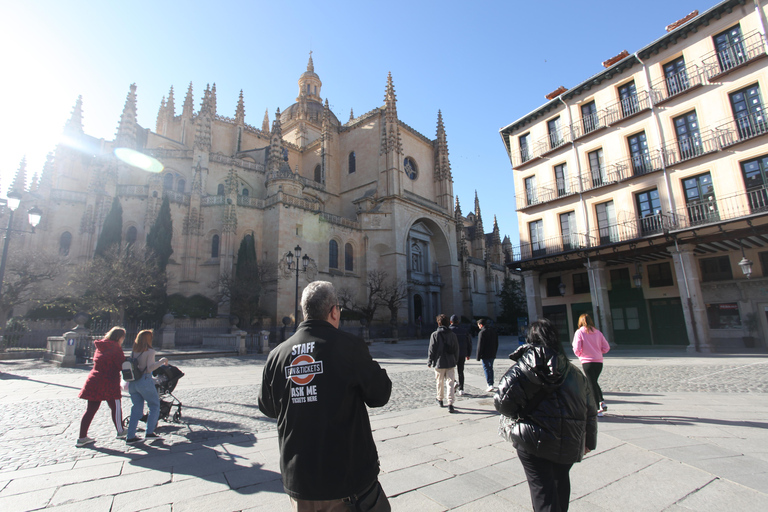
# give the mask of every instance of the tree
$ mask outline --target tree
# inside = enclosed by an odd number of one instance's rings
[[[385,286],[385,281],[388,276],[387,272],[382,270],[372,270],[367,273],[365,296],[361,299],[346,288],[339,290],[338,297],[344,309],[348,309],[360,315],[366,321],[366,325],[370,326],[378,307],[382,305],[381,295]]]
[[[169,200],[167,196],[164,198],[156,219],[149,232],[147,239],[147,257],[156,261],[157,267],[161,273],[165,273],[168,262],[173,252],[172,245],[172,223]]]
[[[41,303],[54,296],[55,291],[52,285],[62,272],[64,265],[64,261],[60,255],[31,251],[26,251],[12,255],[7,266],[3,282],[2,295],[0,299],[0,310],[4,319],[12,308],[30,302]]]
[[[393,326],[397,324],[398,312],[404,302],[408,297],[408,288],[405,282],[401,280],[395,280],[393,279],[385,284],[379,296],[380,304],[383,306],[388,308],[390,312],[390,322]]]
[[[114,196],[111,208],[106,217],[97,241],[95,252],[95,256],[99,257],[103,257],[110,248],[115,245],[120,246],[122,238],[122,208],[119,200],[117,196]]]
[[[527,308],[527,302],[525,292],[520,280],[514,279],[507,277],[504,281],[500,295],[502,311],[498,318],[500,322],[509,324],[513,326],[517,326],[517,317],[528,317]]]

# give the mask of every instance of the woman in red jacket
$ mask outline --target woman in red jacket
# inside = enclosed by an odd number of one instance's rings
[[[125,329],[118,327],[113,327],[105,336],[105,338],[94,342],[96,348],[92,368],[78,396],[88,401],[87,409],[82,418],[79,437],[75,446],[81,447],[94,442],[94,439],[87,437],[88,430],[92,420],[100,406],[102,401],[106,401],[111,411],[112,420],[117,430],[117,438],[125,437],[125,432],[122,426],[122,416],[121,403],[122,393],[120,387],[120,371],[125,358],[121,344],[127,335]]]

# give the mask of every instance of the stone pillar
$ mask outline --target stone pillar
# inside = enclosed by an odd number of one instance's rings
[[[594,321],[597,327],[605,336],[610,346],[615,347],[616,345],[613,327],[611,308],[608,293],[609,278],[606,268],[606,263],[601,261],[596,261],[585,264],[588,271],[591,298],[595,315]]]
[[[536,271],[523,271],[522,274],[524,281],[527,303],[528,314],[529,320],[529,324],[543,317],[542,300],[540,292],[540,287],[539,280],[540,272]]]
[[[80,342],[82,336],[82,332],[70,331],[63,334],[64,339],[63,356],[60,365],[63,367],[74,367],[76,364],[76,359],[75,350]]]
[[[162,339],[162,346],[163,350],[174,349],[175,347],[175,328],[174,317],[171,313],[167,313],[167,314],[163,316]]]
[[[690,244],[685,244],[675,247],[667,248],[672,255],[675,267],[678,288],[683,306],[684,315],[689,342],[687,349],[690,353],[695,351],[708,353],[712,351],[711,342],[709,335],[706,307],[703,300],[699,274],[693,252],[694,246]]]

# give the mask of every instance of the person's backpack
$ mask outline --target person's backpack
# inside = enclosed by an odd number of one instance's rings
[[[123,381],[130,382],[135,381],[141,377],[141,373],[139,369],[138,357],[133,357],[133,352],[130,356],[126,357],[125,361],[122,363],[121,372]]]

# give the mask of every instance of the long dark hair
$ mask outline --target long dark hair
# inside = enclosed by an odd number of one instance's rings
[[[564,354],[564,350],[560,341],[558,331],[550,320],[544,318],[535,321],[529,325],[527,339],[527,343],[534,345],[538,345],[547,347],[560,354]]]

